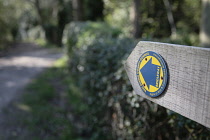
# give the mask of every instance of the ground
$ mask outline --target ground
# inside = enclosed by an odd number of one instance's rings
[[[34,77],[45,69],[51,67],[56,60],[62,56],[62,52],[57,50],[42,48],[36,45],[29,43],[20,43],[14,45],[12,50],[8,52],[4,57],[0,57],[0,139],[9,139],[9,137],[18,135],[19,132],[23,137],[25,132],[27,134],[27,130],[21,131],[22,127],[17,127],[18,123],[16,116],[11,116],[9,112],[14,112],[11,114],[15,115],[15,112],[14,105],[18,103],[19,97],[21,97],[23,92],[26,85],[32,81]],[[20,108],[24,108],[24,106],[19,105]],[[22,115],[24,119],[24,112]]]

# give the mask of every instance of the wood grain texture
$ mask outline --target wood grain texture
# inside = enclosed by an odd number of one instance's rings
[[[148,42],[140,41],[137,45],[133,51],[128,58],[125,64],[125,68],[131,83],[133,87],[135,92],[141,96],[158,104],[178,113],[199,123],[205,126],[210,128],[210,48],[203,48],[187,46],[178,45],[162,43],[152,42]],[[147,51],[153,51],[161,55],[165,60],[168,66],[169,70],[169,81],[168,86],[164,93],[160,97],[154,98],[149,97],[143,92],[138,83],[136,73],[136,69],[138,60],[141,55]]]

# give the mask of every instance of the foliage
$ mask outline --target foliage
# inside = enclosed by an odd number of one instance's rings
[[[169,43],[182,45],[195,46],[199,47],[200,46],[199,41],[199,39],[198,34],[194,33],[188,34],[185,32],[178,31],[176,35],[176,38],[167,38],[169,37],[158,39],[159,38],[146,37],[141,39],[141,40],[148,41],[158,42]]]
[[[12,0],[0,0],[0,46],[5,48],[6,50],[7,45],[5,45],[9,42],[16,41],[20,41],[30,38],[34,39],[40,31],[38,28],[38,30],[35,34],[31,35],[31,31],[37,30],[35,27],[36,19],[34,11],[31,5],[27,3],[23,0],[16,0],[15,2]]]
[[[67,48],[74,48],[73,50],[68,52],[69,58],[69,66],[70,74],[74,77],[75,83],[81,90],[83,97],[83,103],[85,103],[88,109],[79,113],[86,127],[80,130],[82,134],[86,134],[91,139],[159,139],[174,139],[177,137],[181,139],[202,139],[209,136],[209,131],[204,127],[175,113],[144,99],[134,93],[133,92],[130,84],[123,67],[123,62],[128,56],[135,44],[135,40],[120,35],[116,36],[105,35],[109,31],[104,32],[100,30],[92,28],[84,28],[86,24],[76,24],[75,29],[79,32],[75,32],[76,34],[69,34],[68,39],[68,43],[72,38],[74,43],[70,44],[67,44]],[[92,36],[94,36],[94,41],[90,33],[98,32]],[[88,22],[86,26],[90,26],[92,24]]]
[[[67,52],[70,55],[73,50],[84,45],[86,45],[82,47],[88,46],[87,45],[92,43],[95,40],[99,40],[102,38],[108,38],[115,37],[119,36],[119,35],[121,31],[117,28],[112,27],[105,23],[99,22],[98,23],[92,22],[73,22],[67,26],[64,33],[64,37],[63,41],[66,46]]]
[[[30,3],[33,5],[33,9],[35,9],[36,13],[36,21],[39,26],[41,26],[45,34],[45,37],[48,42],[54,45],[60,46],[62,45],[61,43],[64,29],[66,24],[72,21],[72,9],[71,0],[47,0],[43,1],[39,0],[31,0],[27,2]]]
[[[47,0],[43,1],[39,0],[16,0],[14,3],[13,0],[0,0],[0,44],[14,40],[35,40],[41,38],[45,38],[49,43],[61,46],[61,42],[65,25],[73,21],[74,8],[72,10],[72,0]],[[88,20],[97,21],[95,20],[105,21],[113,27],[120,28],[123,33],[127,35],[131,35],[133,28],[133,14],[134,16],[133,7],[133,0],[81,0],[81,4],[83,16],[83,20]],[[201,2],[196,0],[169,0],[177,29],[178,40],[180,35],[185,38],[189,45],[195,42],[194,38],[197,43],[192,45],[198,45],[198,37],[201,13]],[[170,38],[171,32],[167,16],[167,13],[162,0],[152,1],[142,0],[139,6],[141,10],[140,18],[142,34],[142,38],[150,39],[159,38],[157,39],[166,38]]]
[[[19,18],[21,14],[21,10],[17,9],[21,7],[20,2],[20,0],[18,0],[16,4],[12,3],[12,1],[10,0],[0,0],[0,50],[3,49],[4,45],[8,42],[16,39],[17,34],[18,30],[18,26]]]
[[[105,10],[104,8],[105,18],[106,22],[113,26],[117,27],[121,29],[122,29],[122,31],[128,35],[129,35],[132,30],[132,26],[131,15],[132,1],[130,0],[105,0]]]
[[[142,37],[145,38],[170,38],[171,32],[169,22],[167,16],[167,12],[165,7],[164,6],[163,0],[150,1],[146,0],[141,0],[141,4],[139,6],[141,10],[141,15],[140,20],[142,32]],[[169,0],[170,4],[171,4],[172,12],[175,22],[175,23],[178,33],[181,32],[185,34],[198,34],[199,30],[200,20],[201,6],[200,1],[194,0]],[[107,22],[114,26],[120,27],[122,30],[128,34],[132,33],[133,23],[133,0],[105,0],[105,18]]]

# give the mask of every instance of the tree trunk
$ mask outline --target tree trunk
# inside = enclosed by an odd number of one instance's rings
[[[141,0],[133,0],[133,11],[134,9],[133,13],[134,11],[133,24],[133,34],[134,38],[140,38],[141,37],[141,33],[140,20],[141,13],[140,8],[140,4]]]
[[[171,28],[171,35],[172,37],[176,37],[176,26],[174,20],[173,14],[171,8],[171,4],[170,6],[169,0],[163,0],[164,4],[166,8],[168,20]]]
[[[55,20],[57,21],[57,24],[52,24],[49,20],[48,22],[48,17],[52,14],[44,15],[45,9],[42,9],[41,6],[40,0],[35,0],[33,1],[32,1],[37,11],[39,17],[40,23],[45,33],[45,37],[47,41],[47,42],[51,43],[60,47],[62,46],[62,42],[63,32],[66,24],[68,24],[72,19],[71,20],[71,15],[70,10],[72,9],[71,5],[72,6],[70,2],[65,2],[65,0],[57,0],[58,4],[57,7],[63,7],[58,10],[57,16]],[[81,2],[83,0],[77,0]]]
[[[210,48],[210,0],[202,0],[202,16],[201,20],[200,33],[200,42],[203,47],[207,47]]]
[[[84,11],[83,4],[83,0],[72,0],[73,12],[73,17],[75,21],[80,21],[84,20]]]
[[[40,7],[40,1],[39,0],[35,0],[34,5],[39,17],[39,21],[43,28],[44,23],[44,19],[45,19],[42,13],[42,9]]]
[[[104,0],[86,0],[84,1],[85,5],[84,3],[85,16],[85,20],[98,21],[98,20],[103,21],[104,19]]]

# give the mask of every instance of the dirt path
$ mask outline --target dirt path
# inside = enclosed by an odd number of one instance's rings
[[[54,61],[62,56],[62,53],[57,51],[43,48],[40,48],[39,46],[29,43],[25,43],[21,44],[17,44],[13,50],[5,56],[4,57],[0,57],[0,120],[1,122],[2,109],[5,107],[17,97],[21,94],[21,90],[25,89],[24,88],[33,78],[35,76],[39,73],[44,69],[48,67],[53,66],[52,65]]]

